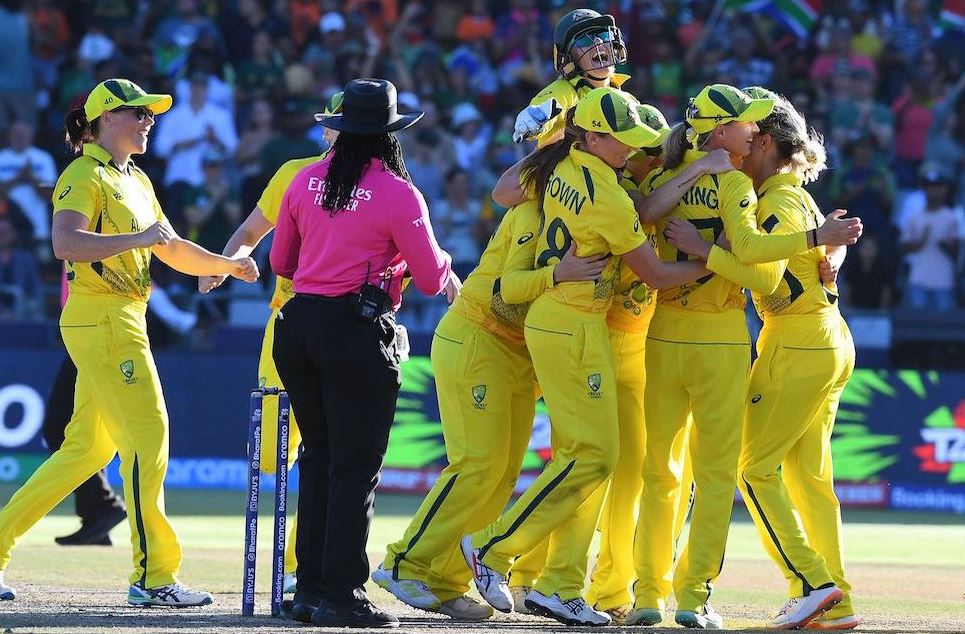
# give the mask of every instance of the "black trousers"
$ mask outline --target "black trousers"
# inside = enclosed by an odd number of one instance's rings
[[[74,405],[74,393],[77,376],[77,369],[69,355],[65,355],[47,399],[42,430],[46,442],[51,453],[57,451],[64,442],[66,428],[72,416]],[[113,508],[124,509],[124,503],[116,494],[108,482],[106,472],[102,469],[78,487],[74,492],[76,513],[84,523]]]
[[[400,372],[394,344],[394,316],[387,314],[374,323],[361,321],[353,315],[350,303],[298,295],[285,304],[276,320],[273,356],[281,379],[288,392],[302,435],[304,448],[299,461],[300,474],[296,550],[298,563],[296,601],[313,602],[323,599],[338,603],[350,603],[364,597],[363,587],[370,573],[366,547],[374,506],[374,495],[386,449],[400,385]]]

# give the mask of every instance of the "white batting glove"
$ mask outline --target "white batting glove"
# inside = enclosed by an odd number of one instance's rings
[[[514,142],[519,143],[537,136],[541,131],[546,122],[560,114],[562,109],[557,101],[551,98],[537,105],[528,106],[519,113],[515,122],[513,138]]]

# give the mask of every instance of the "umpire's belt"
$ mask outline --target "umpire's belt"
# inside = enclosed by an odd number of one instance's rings
[[[337,296],[327,296],[315,294],[303,293],[295,293],[296,297],[313,301],[335,303],[345,303],[352,304],[358,302],[358,294],[353,293]]]

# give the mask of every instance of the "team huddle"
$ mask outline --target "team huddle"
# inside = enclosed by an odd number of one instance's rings
[[[620,88],[628,78],[613,71],[628,55],[614,18],[580,8],[565,15],[554,30],[554,64],[560,75],[517,115],[514,139],[536,141],[536,149],[499,178],[492,199],[508,209],[471,275],[445,283],[452,304],[434,332],[431,354],[448,463],[399,540],[392,542],[371,579],[410,606],[462,620],[483,621],[498,611],[537,614],[570,625],[658,625],[673,599],[675,622],[689,628],[722,629],[724,621],[709,601],[722,567],[735,490],[739,489],[767,550],[788,581],[788,599],[769,623],[775,629],[853,629],[858,625],[843,568],[840,509],[833,487],[830,440],[838,403],[854,366],[854,343],[838,308],[835,279],[847,246],[861,238],[861,222],[838,209],[825,217],[804,188],[826,167],[823,142],[789,100],[763,87],[705,86],[671,129],[661,112]],[[88,348],[99,340],[85,330],[65,340],[78,362],[83,407],[76,407],[66,442],[0,512],[0,599],[16,598],[2,576],[17,538],[120,450],[127,498],[136,506],[131,520],[135,558],[128,602],[135,605],[206,605],[213,597],[179,584],[180,545],[164,514],[162,484],[167,462],[167,418],[143,323],[146,274],[121,279],[142,283],[134,295],[106,287],[114,256],[128,254],[143,271],[152,252],[177,269],[199,275],[199,291],[210,292],[230,275],[251,282],[259,275],[250,253],[279,221],[283,198],[298,173],[326,159],[325,155],[289,161],[273,177],[253,210],[218,257],[173,234],[144,174],[126,160],[143,152],[154,117],[170,107],[171,96],[147,94],[126,80],[109,80],[97,86],[67,131],[79,156],[55,189],[54,253],[71,263],[72,289],[61,328],[92,329],[130,312],[124,336],[131,374],[144,372],[142,400],[118,399],[112,385],[84,393],[98,374],[117,371]],[[536,402],[543,397],[551,420],[552,458],[526,492],[508,507],[532,431]],[[141,188],[150,210],[115,201],[113,215],[130,214],[135,233],[102,227],[99,206],[106,177]],[[275,325],[295,294],[291,280],[278,276],[258,369],[261,386],[282,386],[273,357]],[[286,555],[286,592],[296,592],[292,617],[311,622],[313,605],[299,596],[294,521]],[[274,471],[275,405],[266,399],[261,467]],[[743,289],[749,289],[763,324],[753,368]],[[288,455],[293,463],[302,438],[293,416]],[[340,92],[317,117],[335,118],[344,108]],[[585,587],[594,534],[601,532],[589,587]],[[378,615],[366,624],[399,625],[397,620]],[[486,603],[467,595],[471,582]],[[360,624],[349,614],[337,623]],[[329,144],[340,133],[326,129]]]
[[[449,462],[408,527],[371,578],[410,606],[479,621],[496,611],[532,613],[573,625],[657,625],[674,594],[677,624],[718,630],[724,623],[709,601],[721,569],[735,488],[739,487],[765,546],[790,583],[787,602],[770,624],[776,628],[850,629],[858,625],[843,572],[839,509],[832,485],[830,438],[837,404],[854,365],[854,344],[836,305],[835,270],[862,230],[859,220],[822,215],[804,188],[826,166],[822,142],[788,100],[761,87],[706,86],[691,102],[682,123],[671,130],[659,111],[618,88],[627,79],[612,71],[627,56],[619,30],[610,16],[577,9],[555,27],[556,65],[561,75],[517,117],[516,137],[538,139],[538,149],[503,175],[492,196],[510,209],[434,335],[431,353]],[[505,511],[531,432],[535,401],[541,394],[551,417],[553,457],[529,489]],[[764,324],[752,370],[743,289],[750,289]],[[584,589],[592,537],[602,532],[590,586]],[[466,596],[470,579],[489,606]],[[691,528],[685,544],[677,541],[688,513]]]

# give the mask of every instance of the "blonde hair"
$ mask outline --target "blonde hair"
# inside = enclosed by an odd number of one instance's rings
[[[784,96],[776,96],[774,109],[770,115],[758,123],[761,134],[768,134],[774,141],[780,158],[790,166],[791,171],[801,177],[805,184],[817,180],[819,174],[827,168],[827,156],[822,135],[812,127],[808,128],[805,119]]]
[[[702,146],[712,133],[699,134],[688,124],[684,122],[673,127],[663,144],[663,167],[667,169],[673,169],[682,163],[685,153],[689,149],[693,149]]]

